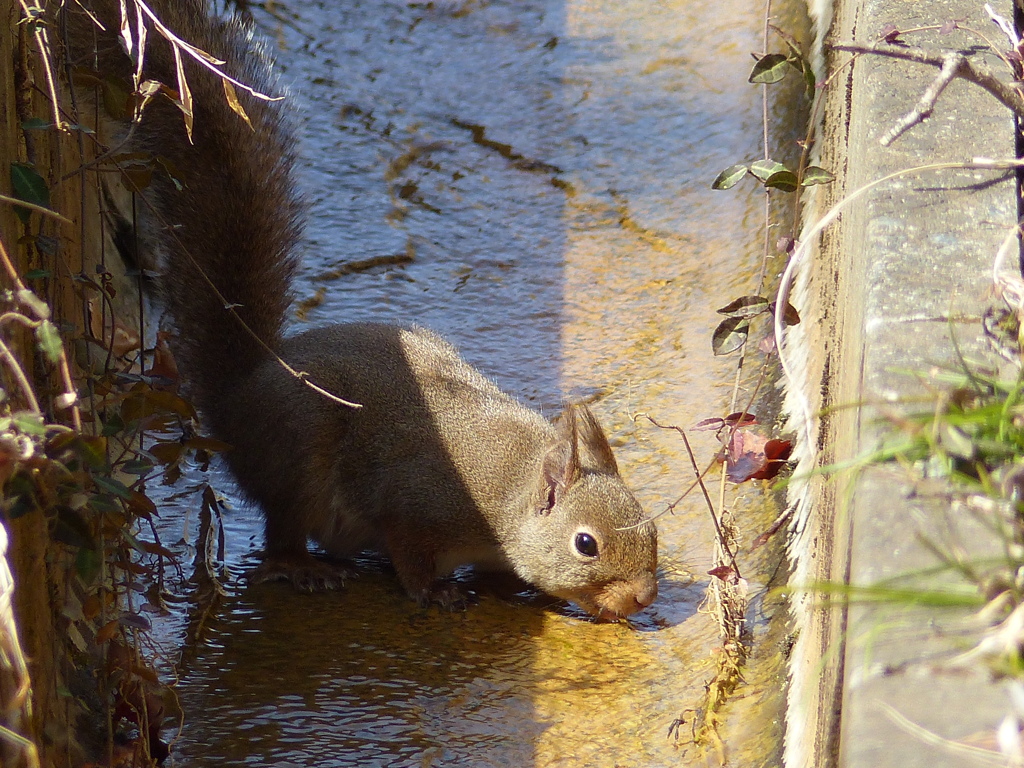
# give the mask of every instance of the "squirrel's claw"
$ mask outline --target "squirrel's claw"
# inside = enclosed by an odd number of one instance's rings
[[[428,588],[421,591],[414,596],[418,604],[423,608],[436,605],[445,610],[453,612],[464,611],[474,602],[474,595],[468,591],[460,584],[449,582],[441,582],[432,585]]]
[[[339,590],[344,587],[345,581],[356,576],[351,569],[339,563],[324,562],[309,555],[296,557],[267,556],[258,566],[247,574],[249,584],[256,584],[274,581],[286,581],[291,583],[297,591],[307,593]]]

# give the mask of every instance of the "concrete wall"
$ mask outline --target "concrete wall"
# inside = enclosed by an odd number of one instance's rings
[[[930,407],[909,399],[930,393],[936,364],[956,364],[952,338],[969,354],[984,347],[980,324],[994,256],[1016,217],[1016,185],[1012,174],[989,171],[946,171],[915,174],[885,184],[850,205],[818,241],[799,271],[793,301],[806,321],[790,331],[787,353],[798,374],[788,383],[787,410],[801,441],[791,501],[796,504],[793,540],[796,641],[792,655],[786,753],[787,766],[964,766],[965,754],[940,739],[963,740],[994,730],[1008,708],[1004,693],[991,684],[982,664],[957,664],[953,658],[977,637],[976,628],[964,635],[964,611],[912,608],[905,603],[855,604],[849,610],[806,587],[824,581],[865,586],[938,564],[925,539],[972,559],[989,551],[998,542],[964,513],[914,487],[910,475],[892,466],[810,475],[816,468],[846,462],[873,450],[886,430],[884,415]],[[863,185],[902,168],[975,157],[1012,158],[1015,128],[1011,114],[978,87],[962,82],[952,83],[929,119],[885,149],[878,141],[916,102],[938,73],[933,67],[868,56],[848,66],[849,54],[829,51],[833,41],[874,41],[887,23],[903,29],[934,26],[955,18],[1008,48],[1005,39],[975,0],[839,0],[815,3],[823,40],[823,62],[833,79],[827,89],[819,143],[820,163],[837,174],[837,183],[819,191],[808,207],[808,226]],[[934,30],[903,36],[908,45],[963,48],[984,42],[965,30],[943,35]],[[944,571],[914,585],[943,588],[953,577]],[[999,13],[1013,18],[1010,0],[991,3]]]

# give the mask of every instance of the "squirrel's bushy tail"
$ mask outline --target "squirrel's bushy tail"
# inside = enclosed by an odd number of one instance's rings
[[[163,93],[153,97],[123,151],[148,153],[159,170],[139,206],[143,244],[154,245],[158,251],[159,285],[178,332],[175,356],[199,406],[216,419],[220,403],[233,396],[235,384],[268,356],[267,347],[277,350],[288,305],[302,210],[291,179],[294,156],[293,138],[284,125],[280,103],[256,99],[238,89],[238,98],[251,121],[252,128],[229,105],[222,79],[181,51],[184,75],[192,94],[193,128],[190,142],[181,110]],[[202,0],[148,0],[147,4],[170,31],[183,40],[224,61],[221,70],[264,94],[281,95],[264,54],[242,23],[211,18]],[[106,28],[102,29],[71,3],[70,52],[74,64],[123,81],[129,93],[134,64],[120,43],[121,13],[118,0],[87,0],[86,4]],[[148,32],[143,62],[143,80],[155,80],[177,92],[179,81],[174,49],[147,18]],[[138,39],[135,4],[128,0],[128,15],[134,41]]]

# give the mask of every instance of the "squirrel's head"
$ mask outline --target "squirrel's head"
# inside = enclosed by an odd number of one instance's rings
[[[570,600],[596,616],[627,616],[648,606],[656,599],[657,531],[619,475],[615,459],[602,429],[585,405],[571,406],[558,422],[558,439],[543,458],[533,507],[525,517],[515,544],[514,561],[518,575],[549,594]]]

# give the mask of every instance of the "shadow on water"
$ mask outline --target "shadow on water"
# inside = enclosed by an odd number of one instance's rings
[[[629,483],[649,513],[659,513],[689,484],[690,468],[675,437],[632,422],[637,410],[683,426],[726,411],[734,363],[709,354],[716,308],[747,292],[759,265],[758,194],[713,197],[707,186],[720,169],[759,156],[759,97],[746,83],[750,51],[759,49],[762,3],[751,0],[687,1],[461,0],[352,0],[254,7],[257,23],[275,42],[283,83],[291,83],[303,141],[300,176],[312,208],[306,239],[297,326],[368,320],[420,324],[439,331],[503,388],[551,417],[567,395],[592,397]],[[362,561],[359,575],[342,593],[302,596],[282,586],[233,587],[181,673],[177,692],[188,719],[171,758],[178,765],[327,766],[677,766],[697,758],[664,735],[677,715],[700,704],[718,631],[702,604],[714,533],[701,500],[693,498],[659,520],[663,577],[658,602],[630,624],[595,624],[570,607],[514,593],[487,577],[459,574],[481,600],[463,614],[416,608],[378,560]],[[229,566],[234,574],[253,564],[248,553],[262,545],[258,514],[239,509],[228,514]],[[182,633],[173,619],[166,630],[170,642]]]

